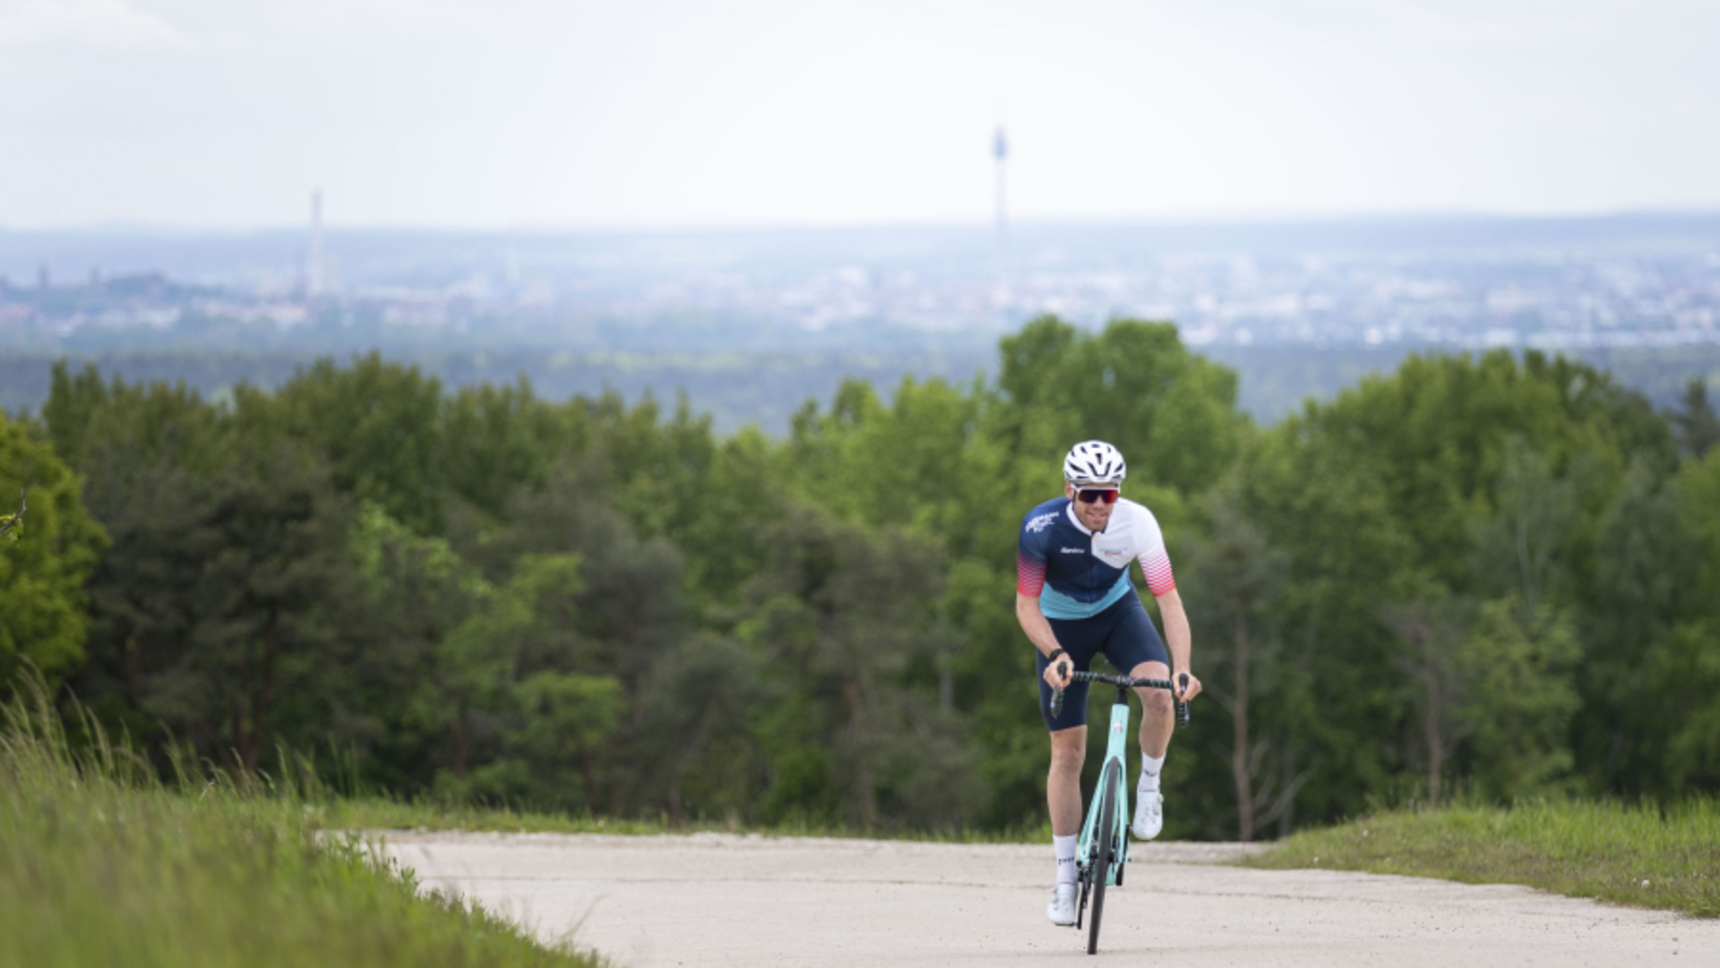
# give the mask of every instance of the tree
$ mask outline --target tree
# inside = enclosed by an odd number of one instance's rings
[[[1673,627],[1652,660],[1650,693],[1654,707],[1663,711],[1672,731],[1665,744],[1662,773],[1671,790],[1720,789],[1720,449],[1711,448],[1703,458],[1685,461],[1677,482],[1680,529],[1698,541],[1694,598],[1690,612]],[[1674,561],[1673,568],[1687,564]]]
[[[320,467],[289,446],[261,450],[240,449],[217,475],[205,479],[163,459],[96,481],[91,502],[111,530],[115,542],[92,583],[102,653],[97,683],[120,683],[137,710],[191,737],[203,752],[238,777],[254,775],[269,744],[266,737],[278,706],[303,699],[295,692],[319,681],[325,660],[340,638],[341,617],[354,589],[345,546],[347,513]],[[93,461],[98,468],[126,462],[126,447],[98,452]]]
[[[1280,790],[1296,790],[1279,817],[1279,834],[1287,834],[1299,818],[1331,821],[1366,808],[1369,796],[1384,791],[1403,767],[1405,732],[1413,732],[1412,705],[1405,702],[1405,671],[1398,661],[1399,641],[1380,615],[1381,604],[1415,595],[1414,545],[1395,511],[1379,453],[1328,427],[1317,411],[1261,433],[1243,451],[1235,471],[1239,502],[1270,544],[1288,556],[1283,588],[1274,612],[1284,656],[1275,666],[1284,683],[1267,702],[1278,747]],[[1184,581],[1183,597],[1193,608],[1204,592],[1191,581]],[[1211,778],[1221,789],[1232,784],[1227,774]],[[1197,656],[1208,647],[1204,637],[1196,642]]]
[[[687,816],[689,784],[706,793],[704,804],[743,813],[752,790],[748,778],[752,765],[748,752],[733,750],[735,744],[750,748],[752,718],[771,697],[764,680],[768,668],[750,651],[731,639],[705,633],[690,638],[656,663],[643,686],[644,746],[664,768],[650,780],[659,788],[667,814],[677,824]]]
[[[1617,494],[1600,519],[1594,551],[1597,595],[1582,599],[1584,715],[1577,720],[1577,749],[1590,770],[1590,781],[1599,789],[1641,793],[1666,792],[1668,779],[1660,768],[1665,744],[1678,727],[1667,706],[1655,700],[1652,674],[1676,627],[1702,615],[1704,550],[1699,531],[1689,527],[1676,479],[1670,479],[1647,460],[1632,463]]]
[[[1412,685],[1413,703],[1420,713],[1420,742],[1425,764],[1428,802],[1440,803],[1446,764],[1473,725],[1459,714],[1476,669],[1459,647],[1470,621],[1469,606],[1437,588],[1417,598],[1388,603],[1383,608],[1384,621],[1397,634],[1402,644],[1399,660]]]
[[[1668,790],[1679,791],[1720,789],[1720,619],[1710,617],[1684,622],[1673,629],[1666,644],[1653,658],[1652,676],[1654,701],[1667,710],[1673,727],[1664,751],[1663,770]]]
[[[1468,740],[1471,773],[1483,794],[1502,801],[1556,791],[1566,784],[1574,764],[1568,731],[1581,703],[1574,676],[1582,652],[1569,616],[1544,602],[1530,609],[1513,598],[1485,602],[1478,618],[1457,648],[1467,676],[1458,704]]]
[[[0,414],[0,494],[19,494],[19,512],[9,520],[5,540],[0,542],[0,688],[10,683],[21,660],[28,660],[54,683],[83,664],[86,636],[85,585],[108,538],[80,501],[81,480],[57,457],[48,441],[34,437],[25,425]]]
[[[873,534],[815,511],[797,508],[772,535],[776,561],[752,586],[753,613],[740,626],[742,637],[754,643],[802,701],[783,710],[801,721],[783,723],[783,734],[816,737],[829,748],[828,770],[832,788],[845,802],[848,817],[866,828],[880,825],[882,799],[903,797],[932,764],[924,753],[943,746],[930,742],[933,721],[923,713],[930,706],[902,676],[919,659],[934,653],[932,606],[941,591],[941,560],[935,546],[896,530]],[[901,820],[947,821],[951,811],[971,807],[973,788],[965,764],[943,760],[941,787],[917,786],[940,794]]]
[[[441,418],[444,403],[440,380],[425,376],[415,367],[386,362],[374,351],[341,369],[332,358],[320,359],[271,394],[243,385],[235,391],[235,421],[238,432],[253,439],[290,440],[325,459],[334,488],[359,501],[373,501],[421,535],[439,531],[451,476],[443,467],[446,457]]]
[[[624,703],[619,681],[611,676],[595,676],[542,670],[524,678],[513,690],[513,700],[522,718],[509,738],[511,749],[524,754],[522,758],[532,780],[519,785],[530,791],[553,791],[548,798],[539,794],[540,801],[571,806],[579,802],[565,795],[558,796],[556,779],[576,767],[583,780],[582,801],[588,807],[597,801],[593,766],[594,752],[614,734]]]
[[[1218,479],[1235,455],[1247,420],[1236,408],[1236,373],[1188,351],[1173,324],[1114,319],[1096,336],[1081,332],[1053,316],[1044,316],[1002,341],[1002,366],[997,385],[1006,402],[999,416],[1014,439],[1016,452],[1026,457],[1032,438],[1026,432],[1034,415],[1045,415],[1053,421],[1056,453],[1038,454],[1042,459],[1056,457],[1078,440],[1099,438],[1118,446],[1142,478],[1149,467],[1154,481],[1187,494],[1199,492]]]
[[[1209,495],[1205,509],[1210,538],[1193,540],[1183,575],[1191,590],[1191,617],[1194,634],[1201,642],[1207,689],[1231,715],[1231,742],[1227,755],[1235,798],[1238,841],[1253,841],[1257,830],[1274,821],[1287,810],[1306,775],[1294,777],[1280,787],[1276,776],[1262,772],[1275,744],[1272,732],[1260,730],[1254,702],[1260,694],[1286,684],[1275,666],[1283,658],[1278,626],[1279,602],[1289,575],[1289,555],[1270,544],[1259,527],[1249,519],[1232,480]]]
[[[1671,418],[1684,453],[1691,457],[1702,458],[1720,442],[1720,417],[1709,400],[1706,383],[1693,377],[1688,383],[1680,399],[1680,408],[1672,413]]]
[[[1597,490],[1603,473],[1591,455],[1581,455],[1572,461],[1571,473],[1555,479],[1550,464],[1518,435],[1510,439],[1494,490],[1495,516],[1474,522],[1475,554],[1472,572],[1493,587],[1488,591],[1514,597],[1522,607],[1526,624],[1533,625],[1546,597],[1564,590],[1559,585],[1568,579],[1567,560],[1587,496]]]
[[[495,707],[512,682],[514,666],[513,630],[527,621],[513,599],[496,605],[497,590],[474,567],[463,561],[442,538],[420,537],[374,502],[362,503],[350,539],[358,571],[365,581],[373,644],[361,664],[371,682],[386,684],[393,701],[376,695],[365,705],[378,712],[400,703],[387,727],[448,734],[453,740],[449,766],[455,778],[464,778],[472,755],[474,710]]]

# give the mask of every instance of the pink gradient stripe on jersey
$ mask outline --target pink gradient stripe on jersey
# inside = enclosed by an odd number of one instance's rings
[[[1036,598],[1040,596],[1044,586],[1046,566],[1044,562],[1038,562],[1018,553],[1017,571],[1018,581],[1018,593],[1025,597]]]
[[[1140,560],[1144,576],[1150,592],[1155,598],[1164,595],[1174,590],[1176,586],[1170,562],[1167,555],[1160,551],[1143,555]]]

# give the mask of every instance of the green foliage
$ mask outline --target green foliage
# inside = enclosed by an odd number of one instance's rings
[[[19,519],[10,515],[0,539],[0,695],[23,659],[56,679],[74,672],[83,664],[86,635],[85,584],[107,539],[101,527],[88,515],[80,499],[80,480],[55,454],[49,442],[32,434],[29,428],[0,414],[0,494],[20,496]]]
[[[297,688],[316,685],[343,645],[342,615],[353,589],[344,549],[348,514],[318,465],[284,442],[263,448],[237,447],[214,474],[199,475],[166,456],[144,464],[129,464],[126,447],[96,457],[89,502],[111,533],[114,543],[90,584],[96,612],[87,680],[93,697],[123,696],[132,711],[164,724],[236,775],[254,773],[269,743],[268,724],[280,704],[301,701]]]
[[[1691,377],[1680,400],[1680,407],[1671,417],[1682,448],[1688,454],[1697,458],[1703,457],[1720,444],[1720,418],[1708,398],[1706,382]]]
[[[336,487],[361,501],[376,501],[391,515],[424,534],[440,527],[443,503],[452,468],[448,468],[439,421],[444,399],[439,380],[423,377],[416,367],[405,368],[383,362],[378,352],[354,358],[349,368],[339,370],[331,359],[319,361],[271,396],[248,390],[237,394],[239,424],[258,436],[278,435],[303,442],[327,459]]]
[[[1201,673],[1205,690],[1228,714],[1230,728],[1226,750],[1232,796],[1235,840],[1253,841],[1256,832],[1284,816],[1306,776],[1295,773],[1292,733],[1260,729],[1262,713],[1275,724],[1296,713],[1290,708],[1306,671],[1302,654],[1286,647],[1279,620],[1289,575],[1290,555],[1271,543],[1238,497],[1239,482],[1231,478],[1209,493],[1204,509],[1209,537],[1188,542],[1180,580],[1199,593],[1188,608],[1191,625],[1203,643]],[[1215,828],[1221,818],[1212,816],[1209,821]]]
[[[1460,660],[1470,674],[1460,713],[1470,730],[1471,777],[1483,794],[1499,802],[1560,789],[1569,779],[1575,764],[1568,740],[1570,726],[1581,704],[1574,676],[1581,652],[1570,617],[1543,604],[1530,608],[1511,598],[1485,603],[1478,621],[1459,646]]]
[[[1236,410],[1236,374],[1188,351],[1173,324],[1115,320],[1095,337],[1050,316],[1029,322],[1020,333],[1003,339],[999,385],[1014,413],[1005,418],[1022,443],[1041,445],[1043,459],[1059,458],[1073,441],[1102,438],[1121,448],[1135,475],[1190,493],[1213,483],[1234,456],[1245,421]],[[1049,428],[1035,427],[1037,419],[1050,421]]]
[[[793,710],[798,721],[780,724],[815,742],[824,755],[813,758],[790,755],[785,770],[792,785],[820,790],[842,802],[843,818],[864,828],[878,827],[889,812],[927,824],[941,820],[957,824],[972,811],[974,788],[954,718],[940,713],[926,688],[915,689],[903,674],[935,653],[938,631],[931,623],[931,605],[940,592],[941,561],[936,546],[902,532],[887,529],[875,536],[817,512],[797,509],[771,535],[775,561],[752,588],[757,616],[744,623],[739,634],[800,688]],[[804,772],[816,763],[828,772],[823,778]]]

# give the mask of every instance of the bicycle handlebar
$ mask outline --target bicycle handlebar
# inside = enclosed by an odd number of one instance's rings
[[[1169,679],[1140,678],[1091,672],[1073,671],[1070,675],[1071,681],[1096,682],[1114,685],[1120,688],[1157,688],[1176,693],[1176,687]],[[1187,701],[1176,700],[1176,718],[1179,726],[1188,727],[1190,720],[1189,705]],[[1065,693],[1061,687],[1054,687],[1054,694],[1051,705],[1052,718],[1060,717]]]

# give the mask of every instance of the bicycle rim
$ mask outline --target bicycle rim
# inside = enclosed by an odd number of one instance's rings
[[[1115,848],[1116,838],[1116,790],[1119,782],[1116,774],[1119,764],[1114,762],[1107,764],[1100,781],[1100,805],[1097,825],[1094,832],[1092,874],[1092,908],[1089,930],[1088,954],[1096,954],[1104,900],[1111,867],[1117,860]]]

